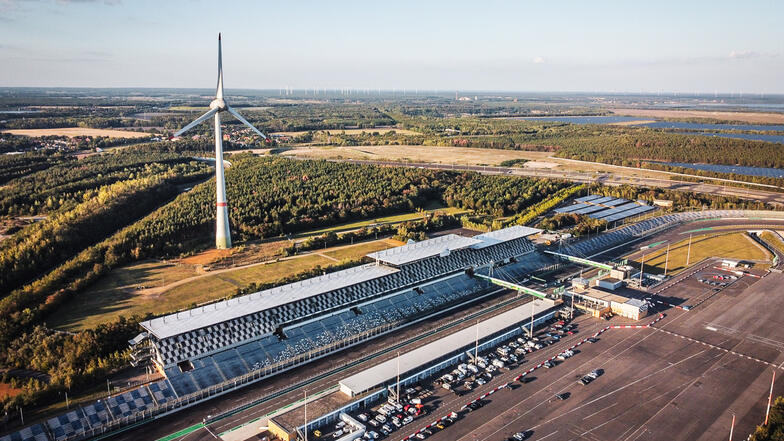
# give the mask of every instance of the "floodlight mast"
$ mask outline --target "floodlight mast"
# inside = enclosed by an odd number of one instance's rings
[[[261,132],[251,124],[236,111],[227,104],[224,98],[222,63],[222,51],[221,36],[219,32],[218,41],[218,78],[215,99],[209,104],[210,110],[177,132],[174,136],[179,136],[213,116],[214,118],[216,185],[216,248],[221,249],[231,248],[231,240],[229,226],[228,207],[225,189],[225,183],[220,113],[226,111],[232,115],[258,135],[266,140],[267,136]]]

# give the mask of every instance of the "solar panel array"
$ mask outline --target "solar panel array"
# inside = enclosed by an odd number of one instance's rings
[[[586,215],[592,218],[613,222],[655,210],[657,208],[641,202],[635,202],[624,199],[607,196],[594,195],[590,195],[575,199],[575,204],[553,210],[558,213],[570,213]]]

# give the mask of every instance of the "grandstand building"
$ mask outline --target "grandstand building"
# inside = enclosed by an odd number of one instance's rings
[[[469,238],[451,234],[366,255],[371,263],[142,322],[145,332],[130,343],[147,349],[147,355],[166,376],[179,396],[197,391],[256,370],[264,370],[271,373],[321,357],[347,346],[392,330],[427,316],[442,312],[498,290],[496,287],[467,273],[501,266],[513,279],[541,266],[548,258],[537,252],[527,237],[540,231],[532,228],[515,226]]]

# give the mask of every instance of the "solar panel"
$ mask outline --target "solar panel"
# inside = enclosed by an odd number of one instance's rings
[[[589,195],[587,196],[581,197],[576,199],[577,202],[586,202],[601,198],[603,197],[600,195]]]
[[[610,207],[616,207],[629,202],[628,200],[621,198],[617,198],[603,203],[601,204]]]
[[[607,197],[603,197],[589,201],[590,204],[602,204],[608,201],[615,199],[616,198],[609,196],[605,196]]]
[[[587,205],[585,207],[575,211],[572,213],[579,214],[587,214],[606,209],[605,207],[599,206]]]
[[[575,204],[573,205],[559,208],[554,210],[555,212],[559,213],[563,213],[572,212],[579,209],[583,208],[587,205],[583,204]]]
[[[629,210],[639,207],[641,206],[636,203],[632,202],[628,202],[628,203],[621,205],[615,207],[604,211],[592,214],[591,217],[596,219],[600,219]]]
[[[649,206],[639,206],[638,208],[634,208],[630,210],[623,211],[623,212],[612,215],[603,219],[608,222],[612,222],[634,216],[653,210],[655,210],[655,207]]]

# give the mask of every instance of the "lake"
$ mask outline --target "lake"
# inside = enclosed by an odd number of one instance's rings
[[[705,164],[697,163],[699,164],[671,162],[648,161],[649,162],[685,168],[723,173],[732,173],[750,176],[756,176],[780,178],[784,178],[784,169],[758,167],[740,166]]]
[[[728,133],[698,132],[698,130],[756,130],[779,131],[784,132],[784,125],[726,124],[713,124],[678,122],[657,121],[650,123],[634,125],[636,127],[644,127],[677,130],[696,130],[692,132],[674,132],[688,135],[717,136],[731,138],[764,141],[778,143],[784,143],[784,135],[775,135]],[[622,122],[642,121],[647,119],[643,117],[619,116],[556,116],[552,117],[515,117],[510,119],[578,124],[610,124]]]
[[[695,132],[694,132],[681,134],[690,134],[704,136],[716,136],[720,137],[753,140],[765,141],[775,143],[780,143],[784,144],[784,135],[772,135],[750,134],[744,134],[740,133],[736,134],[724,133]]]

